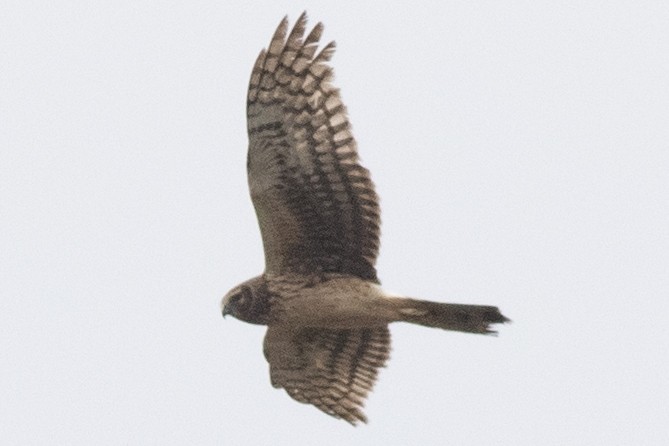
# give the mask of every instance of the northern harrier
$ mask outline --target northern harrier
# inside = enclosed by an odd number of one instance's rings
[[[262,235],[265,257],[265,273],[236,286],[222,300],[222,313],[250,323],[269,326],[264,341],[264,354],[269,363],[272,386],[284,389],[295,400],[315,406],[326,413],[354,424],[366,421],[362,406],[376,379],[378,371],[388,360],[390,347],[389,323],[401,321],[449,330],[476,333],[491,333],[490,324],[508,322],[496,307],[439,303],[389,295],[380,288],[375,267],[379,246],[380,223],[378,199],[368,171],[359,164],[356,145],[339,91],[331,85],[332,69],[328,63],[335,49],[334,41],[316,52],[323,27],[319,22],[305,38],[306,15],[302,14],[289,34],[287,19],[281,21],[267,49],[260,52],[252,71],[247,101],[247,112],[249,143],[247,166],[250,191]]]

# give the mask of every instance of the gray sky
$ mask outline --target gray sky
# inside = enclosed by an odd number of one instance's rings
[[[665,2],[424,2],[419,9],[414,2],[309,2],[310,25],[326,23],[325,41],[337,39],[336,82],[347,104],[364,165],[371,169],[383,206],[383,240],[378,270],[389,291],[441,301],[498,305],[514,321],[495,338],[392,325],[393,355],[366,407],[371,423],[355,429],[271,388],[261,346],[264,328],[220,317],[219,300],[229,288],[263,270],[262,246],[246,186],[245,94],[252,64],[285,13],[293,21],[306,6],[292,2],[133,2],[4,2],[0,21],[0,436],[7,445],[130,445],[313,444],[594,445],[669,445],[668,335],[669,283],[669,5]]]

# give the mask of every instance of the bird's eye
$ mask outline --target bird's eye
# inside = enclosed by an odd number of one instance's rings
[[[230,299],[230,303],[237,306],[243,306],[246,302],[248,299],[249,291],[248,287],[243,287],[240,291],[233,295]]]
[[[230,302],[234,304],[237,304],[243,301],[243,294],[244,293],[240,292],[236,294],[235,294],[230,298]]]

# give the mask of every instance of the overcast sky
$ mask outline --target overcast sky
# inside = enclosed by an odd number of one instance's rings
[[[517,1],[363,2],[156,2],[134,1],[4,1],[0,17],[0,436],[3,445],[201,445],[243,444],[398,445],[664,445],[669,444],[669,334],[669,4],[662,2]],[[285,13],[293,21],[307,7],[311,26],[322,20],[326,26],[324,41],[338,41],[333,63],[364,165],[370,169],[382,200],[383,236],[378,268],[383,285],[392,292],[441,301],[498,305],[514,322],[493,338],[393,324],[393,354],[365,408],[371,423],[355,429],[272,388],[262,350],[263,328],[220,316],[219,301],[229,288],[263,270],[262,246],[246,183],[245,95],[252,64]]]

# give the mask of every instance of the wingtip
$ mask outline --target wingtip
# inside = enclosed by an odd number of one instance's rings
[[[368,424],[368,418],[364,413],[359,410],[348,414],[344,417],[341,417],[353,427],[357,427],[361,424]]]
[[[270,42],[270,49],[272,44],[279,41],[283,41],[286,35],[287,30],[288,26],[288,17],[287,15],[282,18],[274,33]]]

